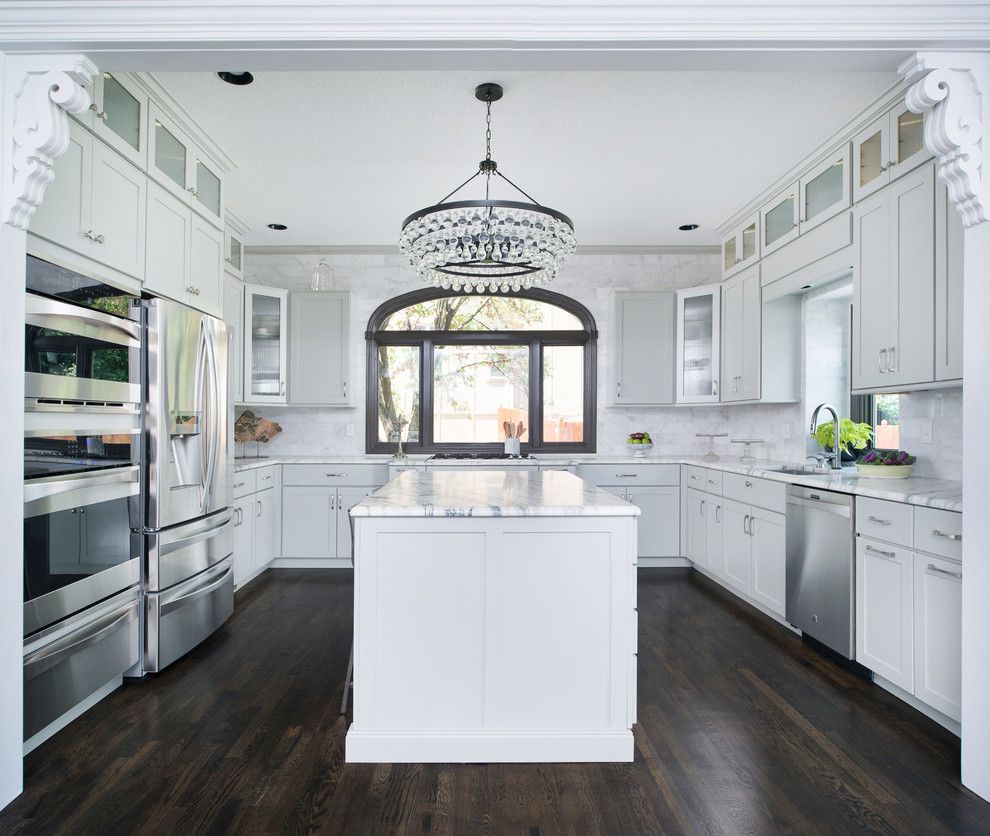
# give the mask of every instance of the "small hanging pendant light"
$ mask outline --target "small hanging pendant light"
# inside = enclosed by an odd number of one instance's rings
[[[333,272],[331,267],[324,258],[321,258],[314,270],[311,277],[310,289],[313,291],[327,291],[332,289],[333,283]]]

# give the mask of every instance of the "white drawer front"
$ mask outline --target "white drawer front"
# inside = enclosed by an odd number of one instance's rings
[[[663,486],[680,484],[680,465],[630,463],[628,464],[593,464],[581,465],[578,469],[578,476],[597,485],[604,486],[636,485],[638,484]]]
[[[962,514],[955,512],[923,507],[914,507],[914,547],[918,550],[962,561]]]
[[[283,485],[326,486],[330,485],[343,486],[381,486],[389,480],[389,468],[387,464],[287,464],[283,466]]]
[[[709,493],[719,495],[723,494],[723,472],[706,468],[705,473],[705,480],[703,490]]]
[[[255,472],[256,476],[256,488],[259,491],[279,486],[281,465],[277,464],[257,469]]]
[[[733,473],[722,473],[722,492],[725,497],[744,503],[760,507],[782,514],[786,512],[786,487],[784,483],[765,480]]]
[[[686,487],[701,491],[705,491],[706,487],[707,472],[705,468],[691,465],[686,465],[684,468]]]
[[[235,500],[253,493],[257,491],[257,484],[256,479],[257,475],[257,471],[252,469],[238,472],[235,471],[233,484]]]
[[[893,543],[910,547],[913,540],[913,506],[901,503],[862,497],[856,497],[856,529],[857,533]]]

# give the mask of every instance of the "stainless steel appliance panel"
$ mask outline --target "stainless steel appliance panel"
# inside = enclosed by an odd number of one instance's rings
[[[853,496],[797,486],[788,486],[786,529],[786,618],[789,623],[849,659],[854,657],[855,587]]]
[[[102,687],[139,662],[140,649],[139,632],[140,594],[138,587],[133,587],[124,593],[65,622],[57,625],[25,643],[24,670],[24,737],[28,739]]]
[[[228,454],[228,333],[226,323],[180,304],[156,298],[148,303],[147,366],[148,403],[147,408],[148,489],[146,527],[150,529],[162,529],[225,509],[230,501]]]
[[[228,509],[217,514],[182,525],[147,534],[147,557],[146,590],[154,592],[162,591],[195,576],[232,556],[234,547],[233,513]]]
[[[185,582],[163,592],[146,593],[146,618],[144,670],[150,672],[158,672],[182,656],[208,637],[228,619],[233,611],[233,559],[228,557],[218,565]]]

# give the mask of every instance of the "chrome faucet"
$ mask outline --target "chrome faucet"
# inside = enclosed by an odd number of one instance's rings
[[[837,412],[830,404],[822,403],[817,406],[812,413],[810,425],[810,433],[813,437],[816,433],[818,422],[818,416],[821,411],[826,410],[831,413],[833,426],[833,448],[831,453],[826,452],[822,454],[822,458],[831,462],[831,469],[836,470],[841,469],[841,452],[839,442],[840,427],[839,418]]]

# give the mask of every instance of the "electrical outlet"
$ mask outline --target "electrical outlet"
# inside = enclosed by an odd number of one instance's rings
[[[353,437],[355,433],[355,425],[352,423],[347,423],[345,426],[345,436],[349,437]]]
[[[918,429],[920,438],[923,443],[929,444],[933,443],[933,420],[921,420]]]

